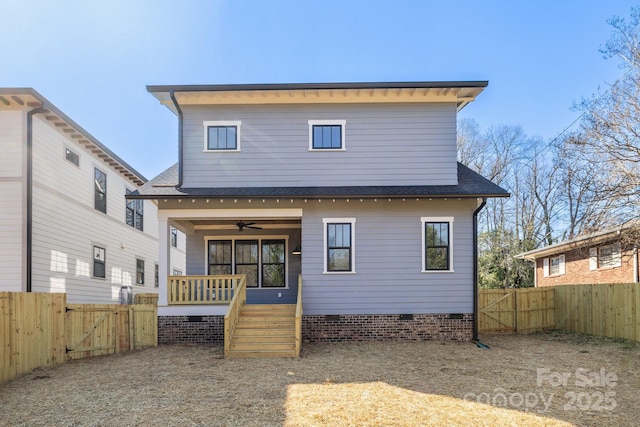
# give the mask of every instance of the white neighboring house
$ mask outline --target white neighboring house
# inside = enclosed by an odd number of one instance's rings
[[[125,193],[135,190],[146,182],[145,178],[32,88],[0,88],[0,196],[3,200],[0,211],[0,291],[49,292],[65,292],[70,303],[118,303],[121,286],[132,285],[134,293],[153,293],[158,291],[158,242],[157,207],[153,201],[125,201]],[[178,247],[171,251],[173,267],[184,272],[184,236],[178,235]]]

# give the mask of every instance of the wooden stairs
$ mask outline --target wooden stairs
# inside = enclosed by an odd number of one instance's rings
[[[295,320],[296,304],[274,304],[270,305],[244,304],[241,309],[239,319],[230,341],[229,352],[228,356],[235,358],[254,358],[297,357],[295,347]]]

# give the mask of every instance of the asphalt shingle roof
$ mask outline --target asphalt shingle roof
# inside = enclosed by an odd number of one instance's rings
[[[174,187],[178,181],[178,165],[176,164],[166,170],[126,197],[150,199],[171,198],[239,197],[395,197],[409,197],[424,196],[440,198],[449,197],[510,197],[508,192],[462,164],[458,162],[458,185],[440,185],[364,186],[302,187],[232,187],[182,188]]]

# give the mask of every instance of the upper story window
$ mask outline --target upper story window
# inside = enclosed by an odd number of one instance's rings
[[[78,154],[67,147],[65,147],[65,159],[76,166],[79,166],[80,159]]]
[[[345,134],[346,120],[309,120],[309,150],[346,150],[345,141]]]
[[[324,230],[324,273],[355,273],[355,218],[323,218]]]
[[[206,151],[240,151],[240,131],[241,121],[204,121],[204,128],[205,133],[204,150]]]
[[[557,275],[561,275],[565,274],[565,254],[555,256],[546,258],[543,259],[543,276],[545,277]]]
[[[595,270],[601,268],[606,268],[621,267],[621,243],[615,243],[608,245],[595,248],[590,248],[590,270]]]
[[[452,260],[452,237],[453,217],[421,217],[423,238],[423,272],[440,271],[438,272],[449,271],[453,271]]]
[[[126,200],[126,224],[143,232],[143,222],[144,214],[143,216],[144,201],[139,199],[137,200]],[[128,189],[127,188],[126,193],[129,194],[133,192]]]
[[[99,169],[95,168],[94,171],[94,187],[95,201],[94,203],[95,209],[105,213],[107,212],[107,175]]]

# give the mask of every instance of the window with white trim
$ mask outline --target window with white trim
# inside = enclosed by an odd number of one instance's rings
[[[136,284],[139,285],[144,285],[145,277],[145,263],[143,259],[138,259],[137,257],[136,262]]]
[[[422,272],[453,272],[453,217],[421,217],[422,231]]]
[[[208,256],[208,274],[215,275],[245,274],[248,288],[283,288],[287,287],[286,272],[286,239],[277,237],[269,237],[267,238],[239,239],[217,239],[207,238]]]
[[[543,276],[546,277],[560,275],[565,275],[565,255],[561,254],[556,256],[544,258],[543,261]]]
[[[105,213],[107,212],[107,175],[103,172],[97,168],[94,168],[94,205],[95,209]]]
[[[93,245],[93,277],[98,278],[102,278],[102,279],[106,278],[106,252],[105,248],[99,246]]]
[[[334,151],[346,150],[345,139],[345,134],[346,120],[308,120],[309,130],[309,150],[316,151],[321,151],[325,150]]]
[[[177,248],[178,244],[178,235],[176,227],[170,226],[171,246]]]
[[[78,154],[66,146],[64,149],[65,151],[65,159],[76,166],[79,166],[80,159],[79,158],[79,154]]]
[[[140,199],[126,199],[126,224],[143,232],[144,212],[144,201]],[[126,189],[126,194],[131,194],[132,190]]]
[[[204,129],[204,151],[220,152],[229,151],[240,151],[240,133],[241,121],[203,121]]]
[[[324,273],[355,273],[355,218],[323,218],[324,238]]]
[[[621,266],[621,244],[619,243],[612,244],[599,247],[590,248],[590,270],[596,270],[602,268],[612,268]]]

